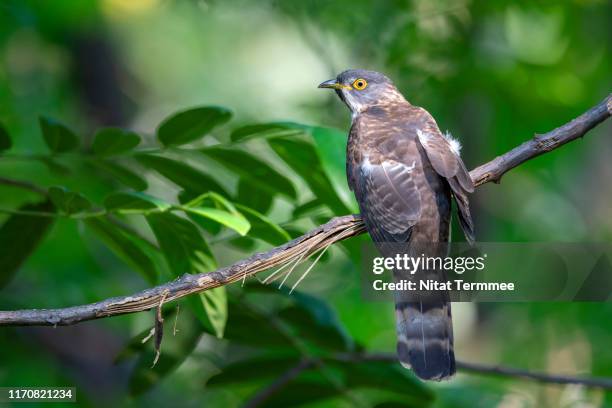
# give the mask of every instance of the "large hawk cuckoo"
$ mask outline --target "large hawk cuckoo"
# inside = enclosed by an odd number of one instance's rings
[[[347,147],[347,174],[349,186],[355,193],[367,230],[383,255],[392,256],[396,246],[404,247],[409,254],[412,248],[430,248],[428,255],[440,255],[440,248],[445,253],[450,238],[451,196],[455,199],[460,224],[468,241],[473,243],[474,233],[467,195],[474,190],[473,182],[459,155],[459,144],[448,135],[442,134],[432,116],[425,109],[410,104],[386,76],[377,72],[361,70],[349,70],[339,74],[337,78],[321,83],[319,88],[333,88],[352,113],[352,122]],[[395,293],[397,332],[397,351],[400,362],[414,371],[420,378],[438,380],[452,376],[455,371],[451,309],[448,292]],[[444,271],[430,271],[423,278],[445,280]],[[404,279],[403,272],[394,270],[394,280]]]

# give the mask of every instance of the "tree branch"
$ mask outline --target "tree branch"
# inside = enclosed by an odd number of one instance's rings
[[[365,227],[359,215],[349,215],[335,218],[300,237],[269,251],[255,254],[230,266],[209,273],[195,274],[186,274],[174,281],[145,290],[132,295],[110,298],[91,304],[59,309],[37,309],[10,311],[0,311],[0,326],[45,326],[72,325],[83,321],[149,310],[163,302],[167,303],[194,293],[225,285],[255,274],[299,259],[304,260],[313,254],[345,239],[364,233]],[[477,187],[491,181],[498,183],[505,173],[528,160],[555,149],[586,134],[590,130],[612,115],[612,95],[608,95],[602,102],[570,122],[545,134],[539,135],[469,172]],[[612,389],[612,379],[600,378],[585,378],[535,373],[515,368],[488,366],[457,361],[458,369],[472,373],[500,375],[556,384],[580,384],[585,386]],[[272,393],[311,366],[312,361],[305,360],[284,375],[271,389]],[[340,359],[366,359],[396,361],[396,356],[389,354],[357,355],[336,356]],[[42,193],[27,183],[2,178],[1,184],[13,185]],[[265,399],[269,396],[263,393],[259,398]]]
[[[0,177],[0,184],[27,190],[37,193],[43,196],[47,196],[47,191],[29,182],[25,181],[11,179],[3,177]]]
[[[131,295],[111,298],[90,304],[60,309],[38,309],[11,311],[0,311],[0,326],[47,326],[70,325],[88,320],[148,310],[157,306],[165,293],[165,304],[188,295],[228,284],[240,280],[246,275],[252,275],[303,257],[303,259],[324,248],[344,239],[363,233],[366,229],[357,214],[333,218],[327,223],[283,245],[269,251],[255,254],[230,266],[212,272],[197,274],[186,274],[176,280]]]
[[[456,361],[456,367],[461,372],[467,372],[485,375],[494,375],[506,377],[517,378],[551,384],[556,384],[560,385],[573,384],[583,385],[589,387],[612,390],[612,378],[582,377],[551,374],[536,372],[532,372],[527,370],[501,366],[493,366]],[[350,362],[371,361],[380,361],[393,362],[397,360],[397,355],[390,353],[377,353],[359,354],[342,353],[332,357],[338,360]]]
[[[608,378],[586,377],[569,376],[543,373],[508,367],[483,365],[456,361],[458,371],[484,375],[493,375],[534,381],[547,384],[564,385],[572,384],[607,390],[612,390],[612,379]],[[312,369],[318,360],[305,358],[285,372],[269,385],[263,388],[251,399],[246,403],[244,407],[255,407],[260,405],[290,383],[304,371]],[[339,353],[329,357],[327,359],[351,363],[371,362],[388,362],[393,363],[397,361],[397,356],[392,353]]]
[[[565,375],[561,375],[533,372],[527,370],[500,366],[493,366],[457,361],[456,364],[457,369],[461,371],[487,375],[491,374],[501,376],[525,379],[526,380],[531,380],[543,383],[564,385],[567,384],[576,384],[594,388],[599,388],[608,390],[612,390],[612,378],[580,377]]]
[[[472,170],[470,175],[477,187],[491,181],[499,183],[503,175],[510,170],[531,159],[555,149],[578,138],[582,137],[590,130],[611,116],[612,112],[612,93],[600,103],[570,122],[544,134],[535,134],[533,138],[527,141],[506,153]]]
[[[608,378],[584,377],[568,376],[535,372],[508,367],[483,365],[456,361],[456,367],[460,371],[484,375],[492,375],[529,380],[549,384],[563,385],[572,384],[607,390],[612,390],[612,379]],[[244,407],[257,407],[278,392],[305,371],[313,368],[318,360],[305,358],[285,372],[269,385],[261,389],[246,403]],[[392,353],[339,353],[328,357],[328,359],[350,363],[371,362],[388,362],[393,363],[397,361],[397,356]]]
[[[72,325],[83,321],[148,310],[157,306],[165,293],[165,304],[188,295],[228,284],[263,271],[300,259],[305,260],[314,253],[342,240],[364,233],[365,227],[359,215],[348,215],[335,218],[300,237],[269,251],[255,254],[230,266],[209,273],[193,274],[186,274],[174,281],[151,288],[131,295],[111,298],[90,304],[58,309],[35,309],[11,311],[0,311],[0,326],[47,326]],[[471,171],[470,175],[477,186],[493,181],[498,182],[503,174],[524,162],[561,146],[582,136],[591,129],[611,116],[612,112],[612,93],[600,103],[570,122],[545,134],[539,135],[489,162]]]

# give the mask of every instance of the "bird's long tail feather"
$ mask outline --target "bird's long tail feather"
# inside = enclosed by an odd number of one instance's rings
[[[418,290],[414,291],[395,291],[395,307],[397,338],[397,351],[400,362],[403,366],[411,368],[418,377],[427,380],[441,380],[446,379],[455,373],[455,365],[451,305],[448,292],[444,290]],[[415,282],[416,288],[420,289],[420,281],[442,283],[447,281],[446,274],[443,270],[419,270],[412,274],[406,271],[394,270],[393,275],[395,281],[408,280]]]
[[[395,309],[397,329],[397,354],[402,365],[413,370],[418,377],[427,380],[443,380],[455,374],[455,362],[453,344],[453,338],[450,302],[446,299],[434,299],[427,295],[427,299],[396,299]]]

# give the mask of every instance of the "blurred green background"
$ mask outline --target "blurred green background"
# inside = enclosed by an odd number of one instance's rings
[[[408,100],[431,111],[441,127],[462,140],[464,162],[472,169],[533,136],[563,124],[602,100],[612,90],[612,3],[602,0],[555,2],[477,1],[316,1],[2,0],[0,4],[0,220],[0,310],[63,307],[131,293],[187,272],[213,270],[297,236],[332,217],[356,211],[343,175],[343,149],[350,120],[348,111],[332,94],[315,89],[317,84],[350,67],[380,70],[393,79]],[[350,351],[393,352],[395,339],[392,305],[363,302],[359,286],[359,249],[363,236],[332,247],[292,295],[249,279],[244,288],[238,283],[220,291],[182,301],[177,319],[175,305],[167,305],[166,331],[160,362],[152,369],[153,345],[139,343],[153,325],[153,311],[61,328],[0,328],[0,386],[75,386],[82,406],[240,406],[248,403],[306,357],[321,357],[321,364],[304,371],[259,405],[264,406],[410,406],[467,407],[612,406],[611,396],[579,386],[547,386],[525,381],[459,373],[452,382],[424,385],[396,363],[350,363],[332,357]],[[478,241],[608,241],[612,239],[612,150],[610,121],[589,132],[588,137],[529,162],[505,176],[500,185],[486,184],[472,196]],[[566,374],[612,376],[610,303],[464,304],[453,305],[456,356],[461,360]],[[302,265],[287,279],[289,289],[308,266]],[[43,211],[51,217],[17,215],[14,211]],[[37,188],[9,185],[6,179],[30,182]],[[188,209],[177,206],[211,190]],[[216,107],[191,111],[182,117],[174,113],[202,106]]]

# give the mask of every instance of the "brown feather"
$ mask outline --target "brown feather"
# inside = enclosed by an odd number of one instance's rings
[[[393,256],[398,252],[411,254],[416,251],[438,256],[447,252],[447,244],[433,248],[430,243],[447,243],[450,237],[451,201],[453,196],[457,204],[460,223],[468,241],[472,242],[474,238],[473,225],[469,209],[468,195],[474,188],[471,178],[459,156],[453,150],[448,140],[441,134],[435,121],[428,112],[407,102],[391,83],[383,85],[384,93],[378,95],[377,102],[367,106],[361,105],[354,116],[347,146],[347,176],[349,185],[355,194],[367,229],[383,256]],[[448,293],[442,292],[418,294],[403,292],[396,295],[396,316],[398,336],[398,356],[403,365],[410,366],[420,378],[439,380],[452,376],[455,371],[451,310]],[[423,279],[446,280],[444,271],[423,271]],[[395,280],[407,278],[402,271],[394,271]],[[349,102],[356,106],[356,95],[348,95]],[[367,94],[359,101],[368,100]]]

